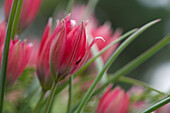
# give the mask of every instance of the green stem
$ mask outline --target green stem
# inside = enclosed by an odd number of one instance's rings
[[[66,10],[67,14],[70,13],[74,2],[74,0],[69,0],[67,5]]]
[[[22,0],[19,0],[18,6],[16,10],[15,18],[14,19],[12,31],[11,36],[11,37],[13,41],[15,36],[16,30],[17,26],[18,28],[18,24],[20,16],[20,15],[22,4]]]
[[[71,76],[69,80],[69,96],[67,109],[67,113],[71,113],[72,101],[73,95],[72,97],[73,89],[73,76]]]
[[[157,20],[153,21],[147,24],[141,28],[136,32],[133,34],[122,43],[113,54],[111,57],[106,63],[102,70],[98,75],[92,84],[83,98],[80,104],[75,112],[76,113],[81,113],[84,107],[87,103],[91,97],[93,93],[94,90],[101,79],[103,75],[105,72],[115,60],[118,56],[132,41],[140,34],[148,28],[156,23],[160,21],[161,20]]]
[[[55,92],[57,88],[57,83],[59,82],[54,81],[51,89],[50,94],[48,98],[46,106],[45,111],[44,113],[49,113],[50,107],[55,94]]]
[[[88,19],[90,17],[88,16],[92,16],[91,15],[94,11],[96,6],[99,1],[100,0],[89,0],[85,11],[83,15],[82,19]]]
[[[153,105],[141,113],[150,113],[165,105],[169,103],[170,103],[170,96],[168,97]]]
[[[9,17],[7,26],[7,30],[5,40],[3,51],[3,53],[1,65],[0,80],[0,113],[2,113],[3,109],[4,97],[5,86],[6,78],[7,67],[8,57],[9,51],[10,39],[13,25],[13,21],[15,17],[17,6],[18,8],[18,1],[20,0],[14,0],[12,4],[12,6]]]
[[[147,84],[138,80],[133,79],[128,77],[121,76],[119,79],[119,81],[131,84],[141,86],[153,91],[154,91],[162,95],[168,95],[166,94],[165,93],[155,89],[151,87]],[[111,76],[112,76],[112,75],[111,74]]]
[[[103,69],[104,65],[104,64],[103,60],[101,56],[100,56],[94,61],[96,69],[98,73]],[[97,44],[93,45],[93,47],[91,49],[91,51],[94,58],[99,52]],[[101,84],[105,83],[107,80],[108,79],[107,76],[106,72],[105,72],[101,80]],[[90,41],[91,43],[93,39],[90,33],[88,31],[86,36],[89,37],[86,39],[90,39],[88,41],[90,45]]]
[[[151,48],[142,54],[126,65],[122,68],[118,70],[118,71],[114,73],[112,77],[104,84],[99,87],[101,88],[99,88],[95,91],[93,95],[94,95],[100,92],[101,91],[111,83],[117,81],[115,80],[119,79],[119,77],[124,75],[128,73],[144,62],[146,60],[149,58],[163,47],[170,41],[170,36],[168,37],[167,37],[163,39]]]
[[[42,91],[41,96],[34,110],[34,113],[39,113],[40,108],[45,95],[45,93],[46,92]]]

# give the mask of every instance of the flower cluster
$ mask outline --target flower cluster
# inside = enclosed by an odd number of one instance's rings
[[[37,112],[42,111],[45,109],[40,110],[41,107],[46,106],[45,113],[49,113],[50,108],[56,92],[59,93],[56,89],[62,90],[69,83],[69,91],[68,112],[71,113],[72,96],[73,80],[75,76],[72,77],[80,68],[83,69],[79,71],[79,75],[86,75],[75,80],[79,87],[76,89],[83,94],[87,89],[89,89],[79,106],[78,105],[77,111],[81,111],[87,102],[91,97],[95,95],[93,91],[98,88],[96,95],[102,89],[108,85],[108,87],[101,97],[99,95],[95,96],[95,102],[98,102],[94,105],[89,105],[92,106],[95,113],[127,113],[134,112],[145,107],[147,104],[148,106],[150,102],[145,99],[146,94],[144,89],[140,87],[133,87],[125,92],[121,87],[117,86],[112,89],[111,80],[105,71],[107,70],[110,65],[109,63],[114,59],[108,60],[110,56],[114,57],[113,53],[119,45],[119,43],[117,43],[113,46],[109,48],[101,55],[101,59],[97,62],[102,62],[102,69],[98,69],[98,70],[102,72],[96,72],[97,68],[97,65],[95,70],[93,65],[87,69],[87,65],[82,68],[83,64],[85,63],[90,59],[94,60],[93,57],[94,52],[90,50],[93,46],[95,44],[99,52],[113,42],[119,39],[122,33],[121,29],[117,29],[113,32],[110,25],[108,21],[102,25],[99,25],[98,22],[93,13],[85,17],[87,12],[87,7],[83,6],[73,7],[71,13],[61,19],[56,21],[56,23],[52,23],[52,18],[49,18],[48,22],[45,28],[40,41],[36,39],[31,40],[32,43],[27,43],[26,39],[23,41],[19,40],[21,32],[24,30],[32,23],[36,16],[40,7],[42,0],[23,0],[20,14],[17,27],[15,26],[17,30],[12,29],[16,32],[13,40],[11,37],[5,35],[9,32],[7,31],[14,32],[7,28],[7,22],[9,18],[11,8],[14,0],[4,0],[4,12],[5,20],[2,22],[0,22],[0,63],[8,65],[3,67],[0,65],[0,69],[6,68],[2,71],[6,72],[6,79],[3,85],[9,87],[17,80],[20,75],[25,75],[24,71],[27,67],[31,67],[34,71],[37,76],[30,76],[33,77],[37,77],[39,81],[40,85],[38,86],[42,91],[42,95],[35,109],[34,113],[39,113]],[[170,104],[169,104],[156,110],[154,113],[170,113]],[[139,34],[139,31],[137,35],[132,35],[128,41],[125,41],[124,46],[120,46],[120,49],[116,50],[119,54],[124,48],[133,38]],[[136,82],[137,85],[142,85],[146,87],[150,90],[153,89],[148,86],[142,83],[135,80],[129,78],[128,83],[134,84]],[[2,98],[0,97],[0,113],[2,107],[4,91],[0,91],[0,95],[2,94]],[[105,76],[108,80],[100,82],[102,78],[102,74],[106,74]],[[132,69],[133,67],[123,68],[123,74],[126,74],[127,69]],[[121,81],[121,79],[128,79],[127,77],[117,78],[121,75],[116,75],[116,79]],[[8,59],[4,61],[4,55],[6,55]],[[86,69],[87,73],[81,73]],[[159,91],[153,90],[159,93],[165,94]],[[147,25],[142,28],[141,33]],[[133,62],[129,66],[134,66]],[[79,98],[79,93],[75,95]],[[14,27],[13,23],[10,27]],[[82,82],[80,78],[85,80]],[[11,43],[5,43],[9,41]],[[157,94],[155,97],[158,98]],[[91,77],[93,79],[88,79]],[[10,40],[6,39],[11,38]],[[28,102],[27,104],[32,103]],[[3,48],[7,48],[6,50]],[[4,87],[1,89],[5,89]],[[29,96],[27,100],[29,100]]]

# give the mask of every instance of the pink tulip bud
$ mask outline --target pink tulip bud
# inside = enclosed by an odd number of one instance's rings
[[[120,87],[116,87],[113,91],[111,91],[111,87],[110,85],[104,94],[101,98],[101,99],[97,108],[97,109],[96,113],[126,113],[129,105],[129,98],[127,94],[127,93],[124,92]]]
[[[99,37],[102,37],[105,41],[105,43],[103,43],[100,41],[97,42],[98,49],[101,50],[112,42],[113,42],[121,36],[121,31],[122,30],[118,29],[112,34],[112,33],[111,29],[110,24],[106,23],[104,25],[98,26],[97,25],[95,21],[95,20],[94,18],[92,23],[91,21],[89,25],[90,33],[92,34],[93,38],[101,36]],[[105,63],[108,59],[116,49],[119,44],[118,42],[117,44],[116,44],[110,48],[104,53],[103,53],[102,57]]]
[[[86,40],[86,35],[85,28],[86,24],[85,23],[79,24],[81,25],[76,25],[76,21],[70,19],[70,15],[69,15],[59,23],[56,26],[52,34],[50,34],[51,26],[51,18],[49,21],[44,32],[40,45],[39,53],[38,58],[37,73],[41,84],[44,90],[48,90],[51,86],[51,74],[56,81],[60,81],[64,79],[67,76],[75,72],[86,60],[91,47],[97,40],[101,40],[98,38],[93,40],[92,44],[89,47]],[[50,66],[51,68],[51,73],[50,70]]]
[[[114,33],[112,33],[112,31],[111,27],[109,23],[105,23],[104,25],[98,26],[98,22],[93,13],[92,13],[89,18],[89,22],[87,28],[88,26],[88,29],[92,36],[92,38],[98,37],[102,37],[105,41],[105,42],[104,44],[102,40],[101,42],[101,40],[97,42],[98,49],[101,50],[112,42],[113,42],[121,36],[121,31],[120,29],[116,29]],[[77,5],[72,8],[72,18],[76,20],[77,21],[81,21],[82,19],[84,20],[88,20],[84,15],[87,13],[86,10],[87,6],[83,5]],[[103,53],[102,57],[105,63],[112,54],[115,50],[119,44],[118,42],[117,44],[116,44],[110,48],[104,53]]]
[[[5,22],[1,22],[0,25],[0,47],[4,44],[6,32],[6,23]]]
[[[49,53],[52,41],[52,38],[50,36],[52,35],[50,34],[52,23],[52,19],[49,19],[49,21],[45,29],[40,43],[37,59],[37,74],[41,85],[43,90],[46,91],[50,89],[52,84],[52,79],[50,71],[49,60]]]
[[[20,16],[18,28],[19,31],[21,31],[25,28],[31,23],[32,23],[32,22],[37,14],[38,11],[40,7],[41,3],[42,0],[23,0],[21,11]],[[7,20],[8,20],[10,11],[12,4],[13,0],[4,0],[4,12],[6,19]]]
[[[15,40],[10,42],[9,53],[8,61],[7,70],[7,75],[6,82],[7,86],[8,86],[14,83],[17,78],[21,75],[25,68],[29,60],[31,52],[32,46],[32,44],[26,44],[26,42],[21,42],[20,40],[16,39]],[[1,58],[0,63],[1,63],[3,51],[3,45],[0,49],[0,60]]]
[[[37,59],[39,48],[39,40],[35,38],[30,38],[29,37],[28,42],[31,42],[33,45],[31,54],[29,62],[28,61],[28,66],[32,67],[36,67],[37,65],[37,61],[38,57]]]

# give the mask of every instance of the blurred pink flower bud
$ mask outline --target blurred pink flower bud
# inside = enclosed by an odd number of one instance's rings
[[[28,42],[31,42],[33,44],[32,51],[31,53],[29,63],[28,61],[28,66],[32,67],[36,67],[37,65],[37,59],[39,48],[39,40],[35,38],[30,38],[29,37]]]
[[[51,21],[50,19],[44,32],[43,37],[41,41],[40,46],[38,58],[37,73],[42,86],[44,90],[48,90],[50,87],[52,82],[51,81],[51,74],[55,80],[60,81],[70,74],[75,72],[86,60],[91,47],[98,40],[100,40],[100,38],[95,38],[89,47],[86,41],[85,24],[85,23],[79,24],[81,25],[76,25],[76,21],[70,19],[70,15],[69,15],[59,23],[56,26],[52,34],[50,34],[51,26]],[[51,71],[53,72],[50,72],[50,67],[51,65]],[[49,64],[50,61],[50,65]]]
[[[77,5],[72,8],[72,19],[76,20],[76,21],[87,20],[89,19],[89,22],[87,27],[89,31],[93,38],[98,37],[102,37],[105,41],[105,42],[104,44],[101,40],[97,42],[98,49],[101,50],[112,42],[119,38],[121,35],[122,31],[120,29],[116,29],[114,33],[112,33],[112,30],[110,24],[108,22],[103,25],[99,26],[98,27],[98,22],[93,13],[90,16],[89,14],[89,18],[87,18],[84,16],[86,12],[86,8],[88,8],[84,5]],[[118,42],[117,44],[116,44],[106,51],[102,56],[102,57],[105,63],[108,59],[112,54],[115,50],[119,44]]]
[[[9,52],[8,63],[7,68],[7,72],[6,85],[8,86],[14,83],[17,78],[21,75],[25,68],[29,60],[31,52],[32,46],[32,44],[26,44],[26,42],[21,42],[20,40],[16,39],[10,42]],[[1,63],[3,51],[3,45],[0,49],[0,60],[1,58],[0,63]]]
[[[97,108],[97,109],[96,113],[126,113],[129,105],[129,98],[127,94],[127,93],[124,92],[120,87],[116,87],[113,91],[111,91],[111,87],[110,85],[104,94],[101,98],[101,99]]]
[[[105,23],[104,25],[98,26],[97,25],[95,21],[95,20],[94,18],[92,22],[90,22],[89,27],[90,33],[91,33],[93,38],[98,37],[102,37],[105,41],[105,43],[103,43],[100,41],[97,42],[98,49],[101,50],[112,42],[113,42],[118,39],[121,35],[121,31],[122,30],[118,29],[112,34],[111,28],[109,23]],[[116,44],[110,48],[104,53],[103,52],[102,57],[103,59],[105,63],[115,50],[119,44],[118,42],[117,44]]]
[[[20,17],[19,21],[18,30],[21,31],[25,28],[31,24],[34,19],[40,7],[41,3],[42,0],[23,0],[21,11]],[[10,11],[12,4],[13,0],[4,0],[4,12],[6,19],[7,20],[8,20]]]
[[[137,86],[132,86],[132,87],[128,92],[129,96],[130,94],[131,99],[131,103],[128,110],[129,112],[129,113],[133,112],[131,113],[134,113],[140,110],[145,109],[145,107],[149,105],[148,99],[144,98],[146,97],[143,97],[147,95],[143,87]]]
[[[6,33],[6,23],[4,22],[0,22],[0,47],[4,44]]]

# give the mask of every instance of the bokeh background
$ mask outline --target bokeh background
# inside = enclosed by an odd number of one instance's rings
[[[112,66],[109,71],[109,73],[115,72],[118,69],[123,66],[143,52],[149,48],[157,42],[164,37],[169,34],[170,30],[170,0],[99,0],[99,1],[95,9],[95,16],[99,19],[100,25],[107,21],[109,21],[112,25],[113,30],[117,28],[121,28],[124,33],[134,28],[137,28],[155,19],[161,19],[161,22],[157,24],[150,28],[136,39],[134,42],[129,45]],[[170,88],[170,44],[159,51],[156,55],[155,55],[149,59],[144,63],[134,70],[127,75],[132,77],[146,82],[155,88],[164,91],[168,91]],[[49,17],[53,17],[56,13],[66,8],[67,0],[43,0],[43,2],[37,17],[31,26],[26,30],[24,32],[20,37],[22,38],[31,38],[35,37],[40,39],[44,29]],[[3,0],[0,0],[0,20],[3,21],[3,11],[2,7],[3,3]],[[88,1],[83,1],[77,0],[76,3],[81,4],[86,4]]]

